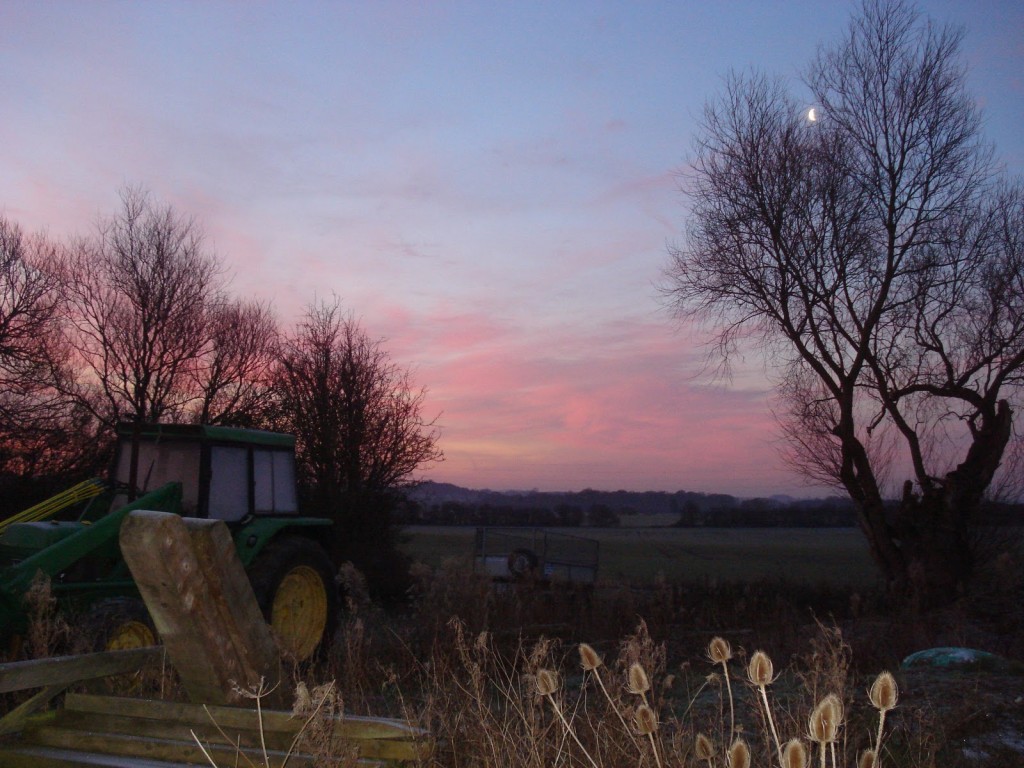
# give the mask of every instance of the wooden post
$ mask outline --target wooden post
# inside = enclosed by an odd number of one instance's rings
[[[291,697],[283,673],[280,652],[263,617],[224,521],[183,518],[174,514],[151,511],[134,511],[125,519],[120,532],[120,547],[172,662],[190,698],[197,703],[240,704],[248,699],[243,692],[272,688],[262,699],[264,706],[289,706]]]

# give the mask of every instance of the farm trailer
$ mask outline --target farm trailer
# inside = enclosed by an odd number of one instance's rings
[[[505,528],[485,527],[476,529],[474,565],[476,569],[488,574],[496,581],[522,581],[527,580],[576,584],[595,584],[599,559],[599,542],[594,539],[532,528]]]

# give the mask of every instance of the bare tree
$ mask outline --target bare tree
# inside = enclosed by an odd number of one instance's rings
[[[51,371],[60,356],[58,340],[63,301],[59,277],[59,250],[41,236],[30,238],[25,236],[18,225],[0,216],[0,391],[10,394],[35,390],[39,384],[48,380]]]
[[[269,376],[276,357],[277,345],[277,325],[271,310],[264,304],[234,300],[224,300],[209,312],[210,348],[195,368],[195,388],[200,396],[190,418],[197,423],[250,427],[257,427],[265,422],[272,400]]]
[[[380,341],[372,340],[353,317],[343,314],[337,301],[310,306],[294,334],[284,340],[274,379],[279,427],[295,434],[300,475],[313,507],[336,519],[334,549],[336,561],[352,560],[382,592],[402,592],[400,559],[391,518],[396,489],[409,482],[418,467],[444,458],[437,444],[439,433],[435,423],[422,415],[425,390],[413,388],[410,372],[392,361]]]
[[[343,315],[338,302],[311,306],[293,336],[284,340],[275,379],[278,407],[297,437],[299,456],[306,473],[306,480],[332,501],[345,492],[380,491],[399,487],[421,465],[442,459],[436,425],[421,414],[426,390],[413,388],[410,372],[392,361],[380,341],[372,340],[351,315]]]
[[[61,341],[60,326],[65,308],[60,279],[62,249],[43,236],[26,236],[17,225],[0,216],[0,472],[3,498],[7,501],[7,513],[31,502],[33,493],[53,491],[45,480],[61,480],[97,469],[89,460],[103,454],[95,446],[95,423],[64,394],[62,383],[68,376],[68,351]],[[86,441],[91,441],[94,450],[84,451]]]
[[[820,50],[805,79],[820,118],[812,122],[781,82],[756,74],[730,77],[723,97],[707,107],[691,186],[692,210],[685,246],[672,250],[668,290],[680,315],[713,327],[713,355],[726,363],[743,344],[760,342],[779,377],[783,427],[792,447],[794,464],[810,478],[837,483],[858,505],[860,523],[875,559],[892,583],[918,587],[934,597],[953,594],[973,573],[968,529],[998,468],[1011,435],[1013,402],[1019,395],[1024,354],[1024,200],[1020,187],[996,180],[989,148],[979,139],[979,112],[965,89],[958,31],[932,25],[903,3],[867,1],[838,44]],[[907,471],[898,511],[887,510],[885,472]]]
[[[72,255],[67,283],[72,309],[69,326],[71,342],[88,373],[82,380],[82,402],[92,404],[98,418],[109,425],[128,420],[153,422],[182,419],[188,404],[195,399],[196,368],[211,348],[210,308],[220,293],[220,272],[215,258],[205,250],[201,231],[192,219],[182,216],[168,206],[158,206],[139,188],[122,191],[120,214],[101,221],[96,238],[79,242]]]

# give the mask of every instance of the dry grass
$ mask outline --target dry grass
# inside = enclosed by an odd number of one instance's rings
[[[935,617],[885,618],[882,597],[780,584],[672,584],[662,580],[635,589],[625,585],[593,592],[528,585],[499,588],[453,561],[435,570],[419,566],[413,599],[405,612],[386,612],[368,599],[358,571],[344,569],[348,607],[332,649],[316,666],[296,671],[312,705],[296,712],[311,722],[305,737],[317,754],[314,711],[345,712],[402,718],[428,729],[444,747],[428,764],[445,768],[676,766],[790,766],[805,758],[808,766],[928,768],[968,764],[948,750],[949,742],[978,721],[965,696],[963,724],[943,723],[914,689],[914,680],[875,675],[912,650],[971,638],[965,618],[954,611]],[[63,632],[50,600],[40,589],[32,650],[60,640]],[[320,751],[318,765],[345,765],[353,756]],[[914,691],[916,705],[899,702],[901,689]],[[163,695],[173,695],[173,682],[157,685]],[[924,640],[921,626],[937,630]]]
[[[950,740],[954,730],[932,706],[921,708],[922,690],[914,690],[915,705],[885,712],[885,724],[867,695],[878,670],[894,668],[908,652],[968,637],[961,619],[884,614],[889,605],[879,596],[781,583],[729,584],[655,582],[638,589],[624,586],[589,592],[522,586],[498,587],[451,560],[436,570],[418,568],[416,593],[407,615],[386,614],[369,606],[358,606],[343,630],[325,675],[345,667],[351,672],[336,677],[350,712],[407,717],[437,735],[449,748],[436,762],[443,766],[566,765],[702,765],[731,766],[748,753],[753,765],[779,765],[792,738],[800,738],[808,758],[820,765],[822,746],[810,739],[812,712],[831,694],[844,713],[835,738],[824,745],[827,765],[858,766],[862,753],[878,749],[872,764],[919,768],[965,765]],[[764,691],[750,684],[747,673],[754,649],[768,649],[774,666]],[[629,670],[638,662],[649,679],[648,702],[629,690]],[[696,762],[697,734],[714,753]],[[922,636],[921,621],[934,622],[935,635]],[[731,642],[709,645],[717,631]]]
[[[508,657],[487,633],[470,635],[461,621],[450,624],[450,654],[436,655],[423,667],[423,723],[448,746],[436,764],[455,767],[518,768],[652,766],[691,766],[793,765],[801,749],[820,767],[839,768],[871,759],[871,765],[932,766],[927,749],[922,760],[909,764],[889,753],[884,715],[895,706],[895,687],[882,699],[862,691],[847,705],[844,699],[849,674],[846,666],[830,667],[836,654],[817,656],[820,667],[776,674],[769,656],[760,650],[748,659],[722,652],[723,638],[713,639],[702,670],[684,669],[682,676],[667,669],[665,646],[653,640],[643,622],[621,642],[607,661],[587,643],[574,648],[547,638],[519,647]],[[874,727],[870,735],[849,731],[847,713],[853,706],[864,710]],[[819,693],[824,680],[839,681],[839,690]]]

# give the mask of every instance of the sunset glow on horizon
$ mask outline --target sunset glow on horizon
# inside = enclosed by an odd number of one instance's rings
[[[417,474],[424,479],[495,490],[685,490],[746,496],[825,494],[787,469],[772,412],[771,384],[755,354],[725,383],[700,376],[705,355],[698,335],[676,323],[659,292],[669,244],[681,242],[686,222],[685,172],[706,100],[719,92],[726,72],[753,67],[796,80],[818,46],[839,37],[854,6],[819,2],[626,3],[320,2],[203,3],[10,0],[0,5],[0,75],[5,116],[0,123],[0,216],[60,240],[90,233],[98,217],[116,212],[119,188],[135,184],[197,220],[230,275],[233,294],[269,301],[287,330],[310,302],[336,296],[428,392],[425,416],[437,419],[446,460]],[[985,110],[985,135],[1013,174],[1024,169],[1024,5],[1007,0],[973,3],[931,0],[917,6],[936,21],[962,25],[969,86]]]

